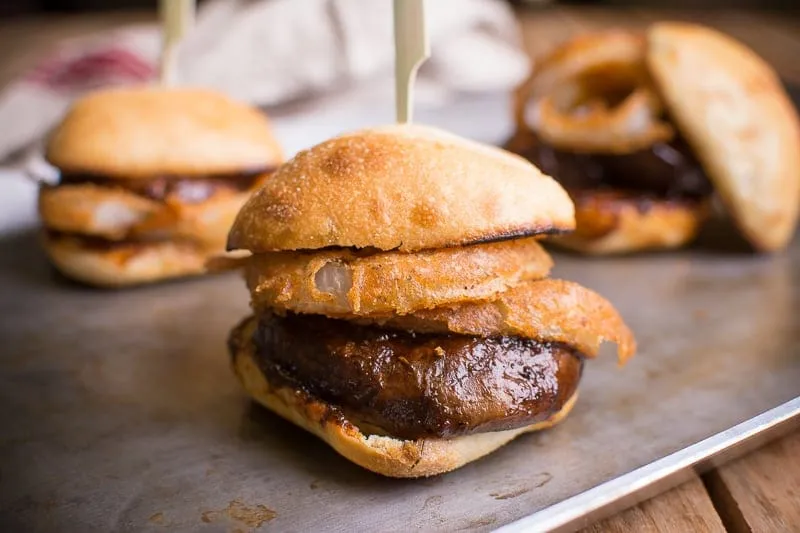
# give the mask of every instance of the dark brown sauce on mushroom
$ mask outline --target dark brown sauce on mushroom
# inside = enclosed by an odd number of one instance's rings
[[[624,155],[578,153],[557,149],[532,136],[527,147],[517,151],[545,173],[556,179],[569,191],[600,189],[617,189],[651,195],[659,199],[700,199],[709,196],[713,190],[712,185],[686,142],[679,138],[667,143],[656,143],[647,149]]]
[[[569,347],[510,337],[483,338],[455,335],[435,335],[393,331],[310,315],[291,315],[280,317],[268,314],[262,317],[254,340],[261,369],[272,382],[287,384],[343,409],[352,420],[365,422],[399,438],[445,437],[523,427],[546,419],[561,410],[576,389],[582,372],[583,358]]]

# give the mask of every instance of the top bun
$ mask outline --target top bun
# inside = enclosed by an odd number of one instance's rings
[[[240,212],[229,234],[228,248],[257,252],[344,247],[413,251],[574,229],[574,210],[571,200],[559,184],[523,159],[502,150],[473,142],[433,128],[415,125],[394,125],[358,131],[329,140],[301,153],[281,167],[250,199]]]
[[[139,87],[95,92],[75,102],[61,123],[50,136],[46,151],[46,159],[63,172],[82,173],[129,179],[173,174],[188,177],[262,170],[277,166],[282,160],[282,153],[266,117],[255,109],[212,91],[196,89],[167,89],[155,87]]]
[[[648,30],[647,62],[672,117],[696,154],[744,236],[759,250],[770,251],[785,247],[793,235],[797,220],[800,197],[800,124],[797,113],[774,71],[750,49],[729,37],[709,28],[685,23],[657,23]]]

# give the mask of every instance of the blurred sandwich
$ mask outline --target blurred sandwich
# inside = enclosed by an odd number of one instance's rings
[[[40,187],[39,209],[45,230],[44,247],[55,267],[68,277],[88,284],[111,287],[124,286],[204,273],[206,259],[223,252],[227,234],[236,214],[254,189],[282,162],[282,154],[267,119],[256,110],[214,92],[190,89],[133,88],[99,91],[77,101],[50,137],[45,158],[60,171],[59,183]]]
[[[573,204],[562,188],[522,158],[427,127],[398,125],[359,131],[326,141],[300,154],[281,167],[243,207],[229,235],[228,249],[252,252],[243,261],[254,313],[232,331],[229,343],[235,372],[249,394],[264,406],[324,440],[341,455],[369,470],[391,477],[429,476],[452,470],[489,453],[523,433],[548,427],[562,420],[574,405],[585,359],[596,356],[601,341],[616,341],[622,362],[635,352],[635,340],[615,309],[599,295],[575,283],[547,278],[553,262],[536,237],[574,228]]]
[[[795,230],[800,199],[800,128],[797,113],[774,71],[748,48],[715,30],[691,24],[661,23],[651,26],[644,35],[616,31],[587,35],[571,40],[536,63],[529,79],[517,90],[515,112],[518,130],[506,148],[523,155],[563,184],[576,204],[577,231],[553,240],[561,245],[587,254],[604,254],[679,247],[693,240],[709,212],[709,198],[716,191],[740,231],[756,250],[773,251],[786,247]]]

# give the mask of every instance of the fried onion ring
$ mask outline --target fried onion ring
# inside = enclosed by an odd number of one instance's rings
[[[111,240],[124,240],[133,228],[162,209],[158,202],[140,196],[121,188],[111,188],[90,184],[79,185],[43,186],[40,190],[38,201],[39,212],[44,223],[48,228],[67,233],[78,233],[105,238]]]
[[[575,348],[588,357],[596,356],[602,343],[606,341],[616,343],[619,362],[623,364],[636,352],[636,342],[634,336],[614,307],[600,295],[574,282],[554,279],[544,279],[525,282],[489,300],[481,302],[469,302],[451,306],[419,311],[407,316],[397,316],[371,317],[361,323],[373,323],[388,327],[426,333],[442,333],[447,332],[484,337],[497,336],[517,336],[545,342],[559,342]]]
[[[661,112],[659,99],[652,91],[645,89],[636,89],[617,106],[611,109],[598,100],[593,100],[588,104],[571,111],[561,111],[551,97],[544,97],[534,104],[533,108],[535,129],[541,139],[554,147],[565,150],[593,153],[604,153],[627,154],[649,147],[655,143],[667,141],[674,136],[674,129],[669,125],[656,119]]]
[[[39,196],[39,209],[43,222],[48,228],[62,232],[83,234],[118,241],[133,239],[181,239],[194,241],[204,246],[223,248],[230,227],[237,213],[249,196],[249,191],[241,192],[221,188],[203,202],[187,204],[171,199],[161,202],[143,197],[124,188],[86,183],[42,187]]]
[[[650,250],[674,249],[686,245],[696,237],[710,213],[710,205],[707,200],[691,199],[662,199],[619,190],[587,190],[569,191],[576,205],[577,230],[573,233],[548,239],[553,243],[561,247],[585,254],[596,255],[622,254]]]
[[[534,237],[411,253],[395,251],[363,255],[351,250],[339,249],[313,252],[283,252],[256,254],[245,260],[245,274],[255,309],[268,308],[336,317],[382,313],[402,315],[418,310],[478,299],[485,299],[516,285],[521,281],[546,277],[552,266],[552,260]]]
[[[536,66],[528,80],[519,87],[515,95],[515,116],[519,135],[525,131],[534,131],[540,138],[561,149],[597,153],[629,153],[672,138],[675,129],[660,119],[663,104],[652,90],[645,62],[645,43],[640,35],[623,32],[608,32],[583,36],[572,40],[553,51]]]

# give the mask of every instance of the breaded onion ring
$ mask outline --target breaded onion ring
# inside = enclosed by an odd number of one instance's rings
[[[187,239],[209,246],[223,248],[229,231],[237,214],[249,197],[252,191],[237,191],[226,189],[220,189],[207,199],[198,203],[184,203],[170,198],[166,200],[159,211],[132,229],[131,235],[135,237],[149,237],[155,235],[168,236],[172,238]]]
[[[525,108],[529,99],[537,99],[553,93],[567,81],[572,80],[582,73],[596,71],[609,66],[618,70],[625,66],[632,69],[643,80],[647,78],[644,64],[646,50],[644,36],[624,31],[610,31],[582,35],[565,42],[537,61],[529,77],[516,91],[515,106],[515,116],[519,122],[524,122]]]
[[[615,190],[582,190],[571,192],[576,208],[577,230],[570,234],[552,238],[548,240],[561,247],[587,254],[605,255],[678,248],[690,242],[697,236],[702,224],[710,215],[710,201],[694,199],[661,199],[644,197],[640,194]]]
[[[661,111],[659,99],[651,90],[637,89],[611,110],[599,100],[594,100],[587,105],[578,108],[563,110],[559,109],[550,95],[539,100],[533,106],[533,124],[537,134],[543,141],[559,149],[577,152],[626,154],[647,148],[655,143],[669,140],[674,134],[673,128],[657,119]]]
[[[596,357],[601,343],[608,341],[617,343],[617,353],[621,365],[634,354],[637,348],[635,338],[614,307],[600,295],[574,282],[551,279],[524,282],[488,301],[463,303],[457,305],[418,311],[409,316],[381,317],[371,317],[363,323],[376,323],[384,326],[421,332],[440,333],[448,332],[478,336],[517,336],[545,342],[560,342],[575,348],[588,357]]]
[[[538,63],[528,80],[517,89],[515,96],[515,115],[518,133],[533,130],[542,139],[556,147],[568,150],[598,153],[628,153],[650,146],[655,142],[669,140],[674,134],[673,127],[659,119],[662,109],[660,99],[650,89],[651,85],[646,68],[644,39],[639,35],[623,32],[608,32],[583,36],[572,40],[558,48]]]
[[[162,202],[143,197],[121,187],[81,183],[42,188],[39,197],[39,210],[44,224],[51,229],[67,233],[77,233],[118,241],[133,239],[179,239],[195,241],[205,246],[223,247],[230,227],[237,213],[249,196],[249,192],[241,192],[222,188],[214,192],[212,196],[202,202],[189,204],[170,198]]]
[[[122,240],[127,236],[131,229],[159,211],[161,207],[158,202],[140,196],[121,188],[110,188],[87,183],[75,185],[43,186],[40,191],[38,203],[41,216],[44,223],[48,228],[67,233],[79,233],[114,240]]]
[[[534,237],[497,242],[408,253],[396,251],[361,255],[350,250],[336,249],[311,253],[287,252],[256,254],[245,260],[245,273],[255,308],[270,308],[301,313],[315,313],[334,317],[383,313],[402,315],[417,310],[472,300],[489,298],[525,280],[547,277],[553,261]]]

